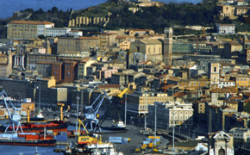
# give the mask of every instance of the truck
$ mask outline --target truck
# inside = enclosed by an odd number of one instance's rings
[[[130,142],[132,140],[130,138],[122,137],[109,137],[109,142],[111,143],[122,144],[126,144]]]

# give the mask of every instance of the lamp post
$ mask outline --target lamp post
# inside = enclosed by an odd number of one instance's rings
[[[173,136],[172,141],[173,145],[172,146],[172,150],[175,155],[174,142],[174,136],[175,132],[174,134],[175,130],[175,115],[174,106],[173,108],[173,126],[172,130],[173,128],[172,134],[173,132],[172,138]]]
[[[38,89],[39,93],[38,96],[39,94],[38,107],[38,113],[40,110],[40,105],[41,91],[41,82],[40,80],[39,84],[40,85],[35,88]]]
[[[125,94],[125,108],[124,121],[125,126],[126,126],[127,118],[127,94]]]
[[[76,97],[77,103],[77,108],[76,106],[77,110],[77,113],[76,118],[77,116],[76,125],[76,132],[77,130],[78,122],[79,108],[79,102],[80,96],[79,98],[78,93]]]
[[[155,126],[154,133],[154,143],[156,146],[156,135],[157,121],[157,103],[155,103],[155,123],[154,128]]]
[[[146,112],[144,114],[144,129],[145,131],[147,127],[147,123]],[[148,106],[147,103],[147,93],[145,93],[146,95],[146,99],[145,97],[146,101],[146,107]],[[145,109],[146,109],[147,108],[145,108]]]

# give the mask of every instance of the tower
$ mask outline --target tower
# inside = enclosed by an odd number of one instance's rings
[[[218,63],[211,63],[210,66],[210,84],[213,85],[218,85],[219,83],[220,68],[220,64]]]
[[[164,38],[163,53],[163,62],[167,65],[172,65],[172,53],[173,37],[173,30],[170,26],[170,28],[165,28],[164,33]]]

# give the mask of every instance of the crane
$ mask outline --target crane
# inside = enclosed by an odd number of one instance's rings
[[[91,106],[86,106],[85,108],[86,114],[85,112],[84,116],[86,120],[86,124],[85,125],[86,127],[90,126],[90,129],[94,132],[98,130],[98,131],[102,131],[101,130],[99,122],[99,113],[98,115],[99,110],[102,105],[105,98],[106,96],[109,101],[111,104],[111,99],[104,90],[95,100],[92,104]],[[98,103],[97,101],[100,99],[100,100]],[[96,126],[93,126],[94,125]]]
[[[79,119],[78,120],[79,124],[78,131],[78,139],[77,141],[78,145],[85,144],[94,143],[98,143],[98,139],[94,137],[90,136],[90,135],[86,127],[83,122]],[[87,135],[80,135],[80,129],[81,125],[82,125]]]
[[[12,124],[12,129],[14,133],[18,133],[17,132],[20,127],[20,129],[23,134],[22,126],[20,122],[21,118],[20,113],[19,115],[19,110],[20,112],[21,108],[16,108],[13,104],[8,98],[7,93],[3,90],[0,94],[0,98],[2,98],[8,113],[8,116]],[[9,127],[9,125],[8,125],[5,130],[6,133]],[[10,111],[9,106],[10,105],[12,109],[12,112]],[[15,127],[16,124],[16,129]]]

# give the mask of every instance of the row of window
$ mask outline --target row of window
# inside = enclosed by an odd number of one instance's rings
[[[10,27],[23,27],[30,28],[28,27],[34,28],[37,26],[33,25],[13,25]]]

